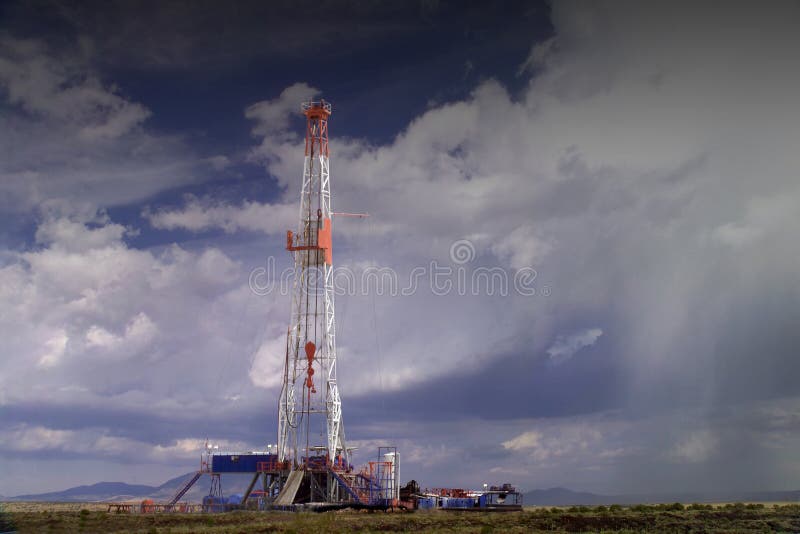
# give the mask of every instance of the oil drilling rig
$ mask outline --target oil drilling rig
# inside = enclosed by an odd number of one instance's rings
[[[175,495],[166,507],[174,507],[203,473],[211,476],[211,491],[203,503],[209,512],[230,507],[222,492],[220,476],[225,473],[252,474],[251,482],[236,507],[246,507],[254,499],[262,509],[294,509],[313,506],[342,506],[389,507],[397,505],[399,497],[399,455],[395,447],[379,447],[376,460],[357,470],[351,463],[352,450],[346,445],[341,402],[336,375],[337,367],[332,242],[333,218],[329,161],[328,124],[332,111],[331,103],[322,100],[302,103],[301,110],[306,119],[305,147],[298,227],[287,232],[286,248],[292,256],[294,272],[290,320],[287,332],[281,392],[279,400],[277,446],[268,451],[226,452],[208,447],[201,457],[201,469]]]
[[[346,447],[341,405],[336,376],[335,314],[332,257],[332,221],[328,137],[328,120],[332,111],[329,102],[306,102],[301,107],[307,119],[304,164],[300,204],[299,224],[296,233],[288,230],[286,249],[294,255],[294,276],[290,322],[287,338],[283,380],[279,406],[278,449],[279,461],[292,460],[296,467],[300,461],[307,467],[310,457],[312,419],[321,419],[326,429],[327,441],[324,445],[325,455],[336,463],[348,463],[350,455]],[[320,392],[316,387],[314,376],[319,370]]]
[[[421,491],[415,480],[400,488],[400,457],[395,447],[379,447],[375,459],[359,469],[352,466],[352,450],[346,443],[341,401],[337,380],[336,327],[334,299],[332,237],[334,215],[365,216],[332,212],[329,161],[328,122],[332,112],[331,103],[321,100],[302,103],[301,110],[306,119],[304,159],[298,225],[294,231],[287,231],[286,248],[292,257],[294,272],[290,319],[287,331],[281,389],[279,398],[277,443],[262,451],[223,451],[207,443],[201,455],[200,469],[181,486],[169,502],[158,504],[147,498],[139,506],[128,503],[109,503],[109,510],[147,513],[196,511],[217,512],[240,509],[283,510],[313,509],[319,511],[348,507],[379,509],[387,508],[506,511],[522,509],[522,495],[510,484],[489,487],[485,483],[483,491],[448,488]],[[210,475],[212,486],[200,505],[179,502],[203,475]],[[250,475],[250,482],[243,494],[223,495],[222,474]]]

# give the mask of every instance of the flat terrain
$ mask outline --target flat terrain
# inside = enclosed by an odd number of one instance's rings
[[[234,512],[223,514],[123,514],[107,513],[104,505],[63,503],[5,503],[3,518],[21,532],[103,532],[180,533],[324,532],[406,532],[410,531],[487,533],[492,532],[603,532],[612,533],[635,532],[695,532],[699,533],[800,532],[800,504],[778,505],[734,504],[713,506],[695,505],[684,509],[679,505],[608,507],[534,508],[519,512],[503,513],[428,511],[397,513],[340,511],[319,514],[274,512]]]

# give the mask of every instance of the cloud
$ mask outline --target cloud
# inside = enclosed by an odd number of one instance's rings
[[[56,365],[62,358],[66,349],[69,339],[64,330],[57,330],[54,335],[47,340],[44,345],[44,352],[38,362],[38,366],[46,368]]]
[[[528,431],[502,443],[503,447],[507,449],[516,450],[536,448],[539,447],[542,437],[541,433],[534,431]]]
[[[56,429],[33,425],[22,424],[0,430],[0,443],[9,454],[22,453],[54,453],[64,455],[83,455],[106,459],[113,459],[128,462],[132,458],[138,458],[138,462],[147,463],[151,462],[166,463],[180,461],[191,455],[198,455],[202,449],[203,440],[199,438],[188,438],[175,440],[154,445],[125,437],[110,435],[102,429],[84,429],[80,431]],[[247,446],[240,443],[234,445]]]
[[[505,261],[513,268],[517,269],[536,266],[553,248],[553,244],[537,236],[536,231],[532,224],[528,223],[519,226],[491,246],[491,251],[499,258]]]
[[[670,452],[670,456],[676,461],[680,461],[692,463],[697,463],[706,461],[712,457],[717,451],[718,445],[718,441],[715,435],[711,432],[707,430],[693,432],[674,446]]]
[[[557,42],[557,38],[551,38],[544,41],[535,43],[532,47],[527,59],[522,63],[518,69],[517,76],[527,74],[535,75],[537,69],[546,67],[547,60],[554,53],[554,46]]]
[[[197,232],[220,228],[229,234],[238,231],[256,231],[268,234],[280,234],[296,225],[297,206],[293,204],[274,204],[245,201],[240,205],[232,205],[206,198],[202,199],[189,195],[181,208],[172,210],[160,209],[154,212],[148,209],[143,210],[142,216],[155,228],[171,230],[182,229]]]
[[[269,6],[247,0],[236,9],[214,2],[202,1],[191,6],[181,3],[154,6],[145,12],[125,4],[64,5],[59,3],[48,16],[59,23],[48,29],[48,36],[56,42],[65,35],[80,35],[84,48],[96,55],[96,61],[104,66],[129,65],[144,72],[189,71],[246,68],[261,64],[264,58],[281,58],[299,62],[323,49],[357,50],[367,48],[378,39],[392,39],[412,31],[418,14],[417,6],[339,5],[319,5],[309,2],[298,3],[284,1],[272,2]],[[8,27],[29,28],[32,21],[41,18],[41,7],[20,3],[8,11]],[[327,23],[308,33],[308,20],[297,16],[298,9],[312,9]]]
[[[214,397],[247,384],[246,361],[241,362],[239,378],[233,373],[221,392],[216,376],[202,371],[238,345],[237,333],[247,332],[252,341],[261,326],[257,315],[244,315],[243,304],[251,297],[241,265],[213,247],[191,252],[176,245],[154,252],[130,248],[124,243],[122,228],[108,220],[104,223],[79,223],[68,218],[44,221],[38,231],[43,246],[17,255],[0,268],[3,309],[0,319],[0,331],[5,339],[2,366],[2,387],[6,403],[103,403],[107,406],[144,408],[155,403],[207,402],[206,394],[191,391],[201,382],[215,390]],[[200,347],[192,340],[206,339]],[[246,331],[239,323],[247,321]]]
[[[63,207],[89,203],[94,210],[135,201],[176,186],[208,179],[209,165],[177,137],[157,134],[147,129],[147,119],[153,114],[146,106],[127,97],[117,85],[105,82],[95,68],[90,53],[68,40],[57,48],[40,40],[15,38],[6,33],[0,36],[0,123],[4,132],[0,162],[0,207],[4,212],[28,214],[51,202],[60,202]]]
[[[76,58],[68,56],[56,57],[50,56],[42,43],[32,40],[18,40],[4,35],[0,42],[0,85],[6,92],[9,103],[19,105],[28,111],[67,124],[76,126],[79,136],[89,141],[107,138],[117,138],[129,132],[150,116],[151,112],[140,104],[128,101],[117,94],[113,87],[106,87],[93,75],[86,75],[85,66]]]
[[[224,155],[218,155],[207,158],[207,162],[211,164],[214,169],[219,171],[223,170],[227,168],[232,164],[231,159]]]
[[[331,171],[336,206],[366,206],[379,230],[365,238],[377,263],[405,273],[434,260],[446,260],[450,244],[468,235],[476,249],[476,261],[468,266],[496,266],[510,270],[535,265],[538,283],[553,289],[553,298],[464,299],[430,298],[418,291],[412,299],[382,302],[380,323],[404,326],[402,335],[383,328],[381,343],[388,361],[403,361],[386,380],[399,389],[444,375],[456,362],[465,373],[491,360],[501,339],[507,350],[561,361],[613,331],[607,347],[632,378],[620,386],[633,396],[680,383],[696,389],[690,368],[700,362],[713,368],[724,356],[712,349],[740,319],[733,310],[784,292],[785,287],[797,287],[783,266],[798,248],[786,231],[796,219],[790,209],[777,225],[751,215],[731,222],[731,214],[752,212],[748,205],[767,188],[771,198],[798,199],[792,171],[797,157],[783,140],[792,137],[791,87],[798,88],[798,80],[760,56],[794,62],[793,33],[778,10],[753,14],[739,6],[731,9],[710,35],[704,30],[720,15],[710,8],[699,9],[688,22],[681,18],[682,40],[663,28],[661,20],[674,20],[682,10],[664,4],[647,13],[636,6],[569,4],[553,6],[554,40],[533,49],[531,63],[536,65],[527,88],[514,96],[495,79],[481,82],[466,98],[430,108],[412,121],[390,142],[377,146],[365,139],[331,139]],[[251,152],[283,186],[283,203],[296,202],[301,141],[299,120],[282,132],[274,129],[285,121],[252,115],[255,135],[262,140]],[[764,255],[782,258],[773,265],[708,244],[733,239],[740,226],[746,234],[771,236],[751,241]],[[743,38],[732,29],[752,15],[774,30],[766,40],[749,31]],[[747,57],[755,74],[745,81],[722,66],[732,57]],[[370,365],[366,340],[340,341],[358,363]],[[355,232],[338,225],[336,239],[358,254]],[[291,106],[283,95],[264,104],[279,117],[286,117]],[[600,328],[569,333],[575,323],[603,323]],[[758,142],[739,134],[747,126],[763,132]],[[433,340],[441,340],[435,360],[423,357]],[[770,357],[789,362],[787,343]],[[354,310],[360,322],[372,323],[370,314]],[[770,337],[766,323],[752,341]],[[437,318],[458,316],[459,321],[441,323]],[[470,320],[479,309],[485,323]],[[709,49],[708,40],[727,44]],[[287,91],[310,86],[299,82]],[[337,262],[350,259],[337,252]],[[736,279],[737,292],[727,290]],[[771,98],[754,98],[765,91]]]
[[[509,451],[522,452],[535,462],[542,464],[557,461],[560,457],[569,456],[586,456],[590,448],[595,450],[589,453],[601,454],[600,451],[595,449],[602,439],[603,435],[600,431],[587,424],[575,423],[568,423],[559,425],[550,424],[545,427],[547,434],[539,430],[528,431],[502,443],[503,448]]]
[[[281,385],[283,377],[286,348],[286,339],[283,335],[279,337],[264,341],[254,355],[253,360],[248,375],[253,384],[259,387],[268,388],[274,388]]]
[[[80,253],[120,242],[124,236],[136,233],[118,224],[111,224],[105,214],[94,214],[88,217],[79,214],[66,217],[53,216],[48,214],[43,222],[37,227],[35,235],[36,242],[43,245],[53,245],[66,248],[69,252]],[[98,225],[90,228],[87,224]]]
[[[567,335],[559,335],[551,346],[546,351],[551,361],[555,363],[561,363],[571,358],[580,350],[585,347],[593,345],[603,334],[603,330],[599,328],[590,328]]]
[[[784,229],[797,225],[800,221],[800,214],[793,199],[795,194],[768,197],[758,197],[748,200],[746,208],[746,212],[743,222],[729,222],[714,228],[711,232],[712,239],[732,247],[737,248],[757,243],[761,239],[779,236]]]
[[[289,118],[293,115],[300,115],[300,103],[311,100],[316,96],[320,94],[320,90],[312,87],[305,83],[300,82],[285,88],[276,99],[262,101],[248,106],[244,113],[246,118],[256,121],[256,125],[252,130],[252,134],[260,136],[271,136],[279,134],[282,136],[294,133],[294,129],[289,129]]]
[[[116,335],[97,325],[93,325],[87,330],[85,338],[88,348],[98,348],[108,351],[117,351],[121,349],[134,353],[138,352],[154,339],[158,331],[157,327],[149,317],[144,312],[140,312],[128,322],[122,335]]]

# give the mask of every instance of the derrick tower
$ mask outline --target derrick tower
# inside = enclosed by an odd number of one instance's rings
[[[322,100],[303,103],[301,109],[306,118],[305,153],[300,200],[299,222],[295,231],[287,231],[286,247],[293,259],[294,273],[290,320],[287,332],[284,366],[279,404],[278,437],[277,450],[236,452],[216,450],[207,445],[201,460],[200,470],[180,488],[163,509],[173,511],[195,482],[205,473],[212,476],[211,494],[204,499],[204,511],[219,511],[249,507],[249,499],[258,497],[260,509],[303,510],[305,506],[333,503],[355,504],[385,509],[397,505],[399,498],[399,455],[395,447],[378,446],[378,458],[358,471],[354,470],[345,440],[340,398],[337,383],[332,245],[332,215],[366,218],[367,214],[332,213],[329,165],[328,123],[331,113],[331,104]],[[226,502],[221,489],[220,478],[223,473],[251,474],[252,478],[239,503]],[[256,489],[260,479],[262,489]]]
[[[299,223],[295,232],[288,231],[286,248],[293,255],[294,271],[290,321],[287,336],[282,388],[279,402],[278,455],[280,461],[291,461],[296,468],[308,464],[311,456],[326,456],[325,463],[349,462],[349,452],[346,447],[340,399],[336,377],[335,317],[332,254],[332,216],[328,138],[328,123],[331,113],[331,104],[322,100],[303,103],[300,108],[306,119],[305,152],[300,201]]]

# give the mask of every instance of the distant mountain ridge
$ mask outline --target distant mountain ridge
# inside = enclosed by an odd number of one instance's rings
[[[670,492],[649,494],[605,495],[583,492],[578,492],[563,488],[556,487],[547,489],[537,489],[524,493],[524,505],[552,506],[593,505],[667,503],[679,502],[684,503],[734,502],[787,502],[800,501],[800,490],[787,491],[725,492]]]
[[[39,494],[26,494],[7,498],[8,500],[31,501],[85,501],[106,500],[110,497],[117,497],[126,498],[138,496],[147,495],[158,489],[156,487],[145,485],[134,485],[121,482],[100,482],[95,484],[78,486],[61,491],[50,492]]]
[[[585,505],[589,506],[619,504],[669,503],[676,502],[688,503],[697,502],[771,502],[800,501],[800,491],[722,492],[678,492],[653,494],[605,495],[581,492],[559,487],[543,489],[536,489],[524,493],[524,505],[558,506]],[[163,502],[168,500],[174,495],[178,488],[187,482],[195,473],[191,472],[168,480],[159,486],[154,486],[116,482],[102,482],[74,487],[61,491],[33,494],[18,495],[13,497],[0,497],[1,501],[89,502],[98,502],[136,500],[148,498]],[[222,488],[225,495],[244,492],[252,477],[251,475],[231,475],[222,476]],[[204,475],[181,500],[199,503],[208,492],[210,479]]]
[[[196,472],[190,472],[168,480],[159,486],[132,484],[121,482],[101,482],[90,485],[85,485],[69,488],[64,490],[37,494],[27,494],[10,497],[4,497],[0,500],[9,501],[73,502],[100,502],[134,500],[149,498],[159,501],[167,501],[176,493],[177,489],[187,482]],[[242,493],[252,478],[252,475],[227,475],[222,478],[223,494]],[[210,479],[204,475],[183,498],[181,501],[200,502],[209,489]]]

